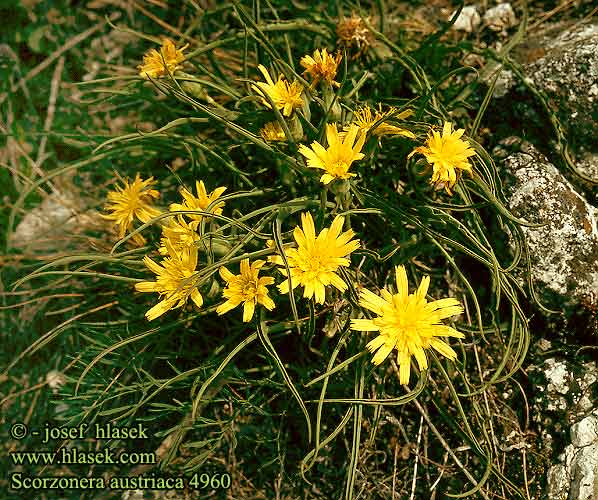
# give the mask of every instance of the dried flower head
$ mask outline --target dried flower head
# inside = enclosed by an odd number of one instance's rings
[[[182,52],[187,48],[188,44],[179,49],[176,49],[173,41],[165,37],[159,52],[155,49],[151,49],[144,55],[142,64],[138,66],[140,76],[146,77],[157,78],[173,73],[180,68],[182,63],[186,59]]]
[[[340,84],[334,80],[337,74],[338,66],[343,58],[339,51],[335,57],[328,53],[326,48],[320,50],[316,49],[313,53],[313,57],[306,54],[300,61],[301,66],[305,68],[304,74],[309,74],[313,80],[312,86],[314,87],[321,79],[339,88]]]
[[[303,102],[301,95],[304,87],[297,82],[289,84],[283,75],[279,75],[277,82],[274,83],[266,68],[261,64],[257,67],[264,77],[267,82],[257,82],[250,87],[261,96],[268,95],[278,110],[282,110],[282,114],[287,117],[291,115],[294,109],[302,106]],[[266,106],[271,108],[269,101],[262,96],[262,103]]]
[[[361,289],[359,305],[377,315],[374,319],[351,319],[351,329],[364,332],[371,331],[381,332],[378,336],[368,343],[366,347],[371,352],[376,352],[372,360],[374,364],[379,365],[386,359],[393,349],[397,349],[400,380],[400,384],[408,384],[410,377],[410,366],[411,356],[415,357],[421,371],[428,367],[425,349],[433,348],[444,356],[452,360],[456,359],[456,353],[452,348],[438,337],[449,337],[464,338],[463,334],[449,326],[442,324],[440,320],[463,313],[463,308],[455,298],[446,298],[428,302],[426,296],[430,281],[428,276],[424,277],[415,293],[409,294],[407,276],[404,266],[395,267],[397,294],[391,294],[387,289],[382,289],[379,296],[366,289]]]
[[[61,372],[56,370],[52,370],[46,374],[46,383],[52,390],[52,392],[56,394],[59,390],[66,382],[66,376]]]
[[[397,109],[393,107],[382,113],[380,105],[378,110],[373,110],[367,105],[354,112],[352,123],[358,126],[362,133],[366,133],[370,130],[373,136],[392,135],[399,135],[411,138],[415,138],[415,134],[410,131],[389,123],[386,120],[390,119],[401,120],[413,115],[413,111],[409,109],[397,114]],[[350,129],[346,125],[345,130]]]
[[[260,134],[264,140],[271,142],[278,141],[286,141],[286,136],[280,124],[276,121],[266,123],[260,130]]]
[[[437,187],[444,187],[449,194],[451,194],[450,188],[454,186],[461,170],[471,173],[472,166],[468,158],[476,154],[474,149],[471,148],[469,142],[461,139],[465,129],[452,130],[452,123],[445,122],[443,128],[442,134],[434,129],[429,135],[425,146],[421,146],[416,148],[409,154],[408,158],[417,153],[421,153],[425,156],[428,163],[432,165],[433,169],[433,174],[430,182]]]
[[[373,35],[366,25],[363,19],[355,14],[354,14],[349,18],[342,18],[338,21],[336,32],[340,43],[348,47],[357,47],[358,53],[353,57],[357,57],[373,45],[375,40]]]
[[[310,213],[301,213],[302,227],[296,226],[293,235],[297,248],[285,250],[288,265],[293,289],[298,286],[304,286],[304,297],[310,299],[313,295],[317,303],[324,304],[325,296],[325,287],[331,285],[343,292],[347,289],[347,285],[336,273],[339,267],[348,267],[350,264],[349,255],[359,247],[359,240],[352,240],[355,234],[351,229],[341,233],[344,222],[344,217],[338,216],[334,219],[330,227],[322,230],[316,238],[314,222]],[[287,279],[278,286],[281,293],[289,293],[289,280]],[[286,276],[287,274],[286,268],[280,268],[281,273]],[[276,261],[279,265],[283,260],[279,257]]]
[[[158,276],[156,281],[145,281],[134,284],[137,291],[144,292],[157,292],[163,300],[148,310],[145,315],[148,320],[152,321],[169,310],[184,306],[189,298],[200,308],[204,302],[193,278],[197,264],[198,252],[196,247],[189,247],[177,252],[167,239],[165,243],[167,251],[167,257],[163,259],[160,266],[148,256],[144,256],[144,262],[147,268]]]
[[[364,155],[361,150],[365,141],[365,134],[359,132],[359,126],[352,124],[349,128],[347,132],[341,140],[336,124],[326,124],[326,133],[328,148],[324,148],[321,144],[315,141],[311,144],[311,148],[304,145],[300,146],[299,153],[307,158],[307,166],[311,168],[318,168],[326,171],[319,180],[326,185],[335,179],[347,179],[357,174],[347,172],[353,162],[362,159]]]
[[[225,187],[219,187],[209,194],[207,192],[203,181],[196,181],[196,187],[197,197],[185,188],[181,188],[181,194],[184,200],[182,204],[176,203],[170,205],[170,211],[195,210],[206,212],[209,206],[218,199],[227,188]],[[185,216],[191,219],[189,227],[196,231],[205,215],[197,214],[185,214]],[[209,213],[213,214],[220,215],[224,206],[224,202],[218,202],[209,209]]]
[[[153,207],[153,200],[159,197],[159,191],[149,188],[156,183],[152,177],[145,180],[141,179],[138,172],[135,179],[131,184],[126,178],[123,182],[124,186],[116,186],[115,190],[108,193],[107,198],[108,202],[105,206],[105,210],[113,212],[108,215],[102,215],[103,218],[114,221],[114,223],[118,228],[118,236],[121,240],[127,231],[132,229],[133,220],[136,219],[144,224],[160,214],[160,211]],[[132,239],[137,244],[142,245],[146,242],[141,234],[137,233]]]
[[[250,266],[249,259],[243,259],[240,264],[240,275],[234,275],[223,266],[219,270],[221,277],[226,281],[227,285],[223,292],[223,296],[229,300],[219,306],[216,311],[218,315],[224,314],[243,303],[243,322],[248,322],[252,319],[255,309],[256,304],[260,304],[269,310],[274,309],[275,305],[273,301],[268,295],[267,286],[274,284],[274,278],[266,276],[264,277],[258,277],[259,271],[266,261],[256,260]]]

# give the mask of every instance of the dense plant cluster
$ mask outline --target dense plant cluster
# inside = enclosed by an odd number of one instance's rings
[[[258,494],[277,476],[281,498],[365,498],[405,498],[414,492],[422,427],[427,426],[426,440],[434,441],[421,464],[427,472],[416,488],[420,499],[435,491],[489,499],[488,491],[502,491],[507,498],[524,498],[520,484],[500,459],[498,444],[510,427],[496,418],[502,405],[492,396],[520,367],[529,344],[527,322],[520,300],[527,295],[514,272],[529,265],[519,221],[507,210],[494,161],[476,139],[488,100],[464,115],[455,98],[471,83],[457,79],[462,88],[456,91],[445,83],[468,70],[452,59],[439,57],[441,33],[411,42],[386,31],[383,15],[370,16],[347,5],[324,15],[303,5],[253,2],[252,7],[235,1],[203,10],[183,31],[142,33],[120,23],[117,28],[142,39],[145,52],[128,55],[129,72],[111,71],[81,85],[82,91],[106,99],[117,110],[134,107],[156,126],[96,141],[85,162],[57,168],[53,175],[98,164],[91,177],[102,222],[93,231],[98,244],[85,251],[71,249],[18,280],[16,286],[63,279],[84,296],[94,321],[84,315],[68,321],[69,334],[79,339],[59,394],[67,403],[55,417],[66,423],[108,419],[115,422],[148,421],[162,441],[161,471],[199,471],[208,464],[231,471],[238,498],[274,498]],[[16,363],[58,337],[65,327],[59,324],[18,357]],[[114,297],[106,307],[105,292]],[[247,460],[260,455],[259,465]]]

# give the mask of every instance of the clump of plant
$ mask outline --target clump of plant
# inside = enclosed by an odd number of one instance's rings
[[[118,105],[140,102],[157,129],[115,137],[96,145],[95,156],[110,159],[119,175],[99,208],[106,223],[103,238],[112,248],[60,257],[27,275],[17,285],[55,275],[68,276],[83,294],[109,289],[117,299],[93,321],[78,318],[71,333],[87,340],[60,390],[67,403],[60,415],[64,422],[144,419],[167,445],[159,463],[162,470],[194,472],[214,463],[236,475],[237,494],[250,483],[262,490],[277,476],[279,492],[290,498],[308,490],[317,498],[393,498],[450,494],[486,498],[501,490],[509,498],[526,497],[500,459],[500,406],[491,395],[520,368],[529,343],[527,322],[520,303],[523,292],[512,271],[527,258],[518,220],[506,209],[494,161],[475,138],[485,108],[466,118],[452,117],[449,91],[442,84],[455,68],[428,68],[381,30],[382,21],[342,9],[330,18],[302,7],[235,3],[206,11],[176,39],[155,36],[134,75],[108,75],[113,88],[102,86],[101,93]],[[502,251],[508,233],[514,252]],[[43,345],[59,334],[57,330],[44,338]],[[241,456],[243,464],[233,464],[229,457]],[[225,30],[213,40],[217,25]]]

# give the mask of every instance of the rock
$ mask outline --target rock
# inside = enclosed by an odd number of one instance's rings
[[[570,433],[572,441],[576,446],[596,441],[593,437],[596,430],[597,416],[595,393],[597,387],[598,369],[595,361],[580,363],[561,359],[549,358],[541,366],[531,365],[525,369],[534,388],[534,397],[531,403],[531,413],[534,424],[537,429],[544,455],[549,458],[556,453],[561,453],[567,443],[562,443],[565,436]]]
[[[517,18],[510,3],[501,3],[491,8],[486,11],[483,18],[485,23],[492,31],[504,31],[511,27],[515,26],[517,23]]]
[[[68,244],[67,235],[73,233],[79,233],[89,227],[101,227],[103,222],[96,212],[92,210],[85,210],[85,204],[80,194],[74,190],[65,189],[60,191],[56,190],[45,197],[41,204],[27,213],[17,226],[15,230],[9,237],[11,247],[26,251],[45,251],[61,249]]]
[[[580,448],[590,445],[596,441],[598,441],[598,415],[591,415],[574,424],[571,428],[571,442],[573,446]]]
[[[75,224],[76,206],[76,200],[67,193],[63,194],[56,190],[55,192],[47,196],[39,207],[33,209],[20,222],[11,238],[11,243],[16,246],[22,246],[38,239],[41,235],[48,234],[56,226]]]
[[[544,156],[528,143],[522,143],[520,152],[507,156],[502,163],[508,176],[507,187],[508,206],[516,216],[534,224],[546,224],[540,227],[523,227],[522,230],[526,238],[532,263],[532,279],[543,303],[553,309],[561,311],[577,307],[590,294],[598,295],[598,210],[588,203]]]
[[[594,410],[595,400],[593,393],[598,386],[595,385],[598,380],[598,369],[595,361],[587,362],[580,365],[566,360],[558,360],[549,357],[541,366],[529,366],[528,370],[537,390],[533,403],[534,419],[540,427],[549,432],[561,432],[563,424],[574,424],[579,421],[584,423],[574,427],[572,440],[576,443],[582,443],[589,440],[588,436],[597,429],[598,421],[593,417],[587,421],[581,420]]]
[[[536,126],[541,133],[552,128],[547,124],[544,112],[539,113],[539,104],[536,98],[530,94],[527,84],[541,91],[546,97],[549,108],[559,119],[567,136],[572,152],[580,151],[583,147],[587,148],[589,154],[598,153],[595,132],[598,126],[598,23],[572,27],[559,24],[554,26],[544,34],[531,37],[514,49],[511,55],[520,64],[525,82],[514,76],[513,72],[497,63],[488,63],[487,69],[481,73],[483,79],[487,84],[493,81],[497,71],[501,71],[492,96],[498,101],[493,104],[495,113],[499,113],[510,123],[514,120]],[[598,172],[595,166],[589,165],[590,177],[594,177]],[[580,156],[578,160],[583,163],[587,160]],[[579,167],[583,171],[584,165]],[[551,130],[550,137],[554,135]]]
[[[480,16],[475,6],[465,6],[462,10],[459,16],[453,25],[452,28],[456,30],[468,32],[470,33],[477,29],[480,24],[481,20]],[[449,17],[450,20],[455,15],[456,11],[453,11]]]
[[[501,98],[508,94],[508,93],[514,84],[515,80],[513,72],[509,70],[503,68],[498,70],[500,71],[497,80],[496,78],[495,86],[493,90],[493,98]]]
[[[598,153],[594,152],[587,151],[582,148],[577,155],[576,162],[576,166],[581,173],[597,181],[598,183]]]
[[[525,71],[535,86],[540,89],[547,95],[550,105],[564,124],[568,125],[570,135],[582,143],[595,144],[595,131],[598,123],[598,23],[563,32],[555,38],[546,40],[545,56],[526,66]]]
[[[573,475],[572,467],[575,460],[575,447],[569,444],[559,457],[560,463],[553,466],[549,469],[547,476],[547,492],[548,500],[557,500],[568,499],[571,488]]]
[[[598,496],[598,410],[571,427],[571,444],[567,446],[559,458],[560,462],[549,469],[547,480],[548,485],[547,494],[549,500],[573,499],[578,500],[596,500]]]
[[[565,362],[561,361],[557,361],[553,358],[551,358],[547,360],[546,359],[544,373],[548,383],[547,390],[550,392],[557,392],[561,394],[567,394],[569,390],[570,376]]]
[[[536,387],[536,394],[532,406],[533,419],[539,430],[546,456],[549,457],[559,449],[558,462],[549,468],[547,476],[547,500],[598,500],[598,410],[593,396],[598,378],[598,369],[595,361],[587,362],[580,365],[577,361],[558,360],[551,358],[546,360],[542,366],[530,366],[527,370]],[[568,435],[570,442],[561,442]]]
[[[595,500],[598,496],[598,442],[594,444],[581,448],[575,456],[571,467],[572,475],[572,482],[570,492],[570,498],[574,498],[578,500]]]
[[[76,199],[71,196],[67,193],[63,193],[56,191],[45,198],[39,207],[32,210],[21,220],[11,238],[11,245],[18,248],[22,248],[39,239],[51,235],[54,228],[64,226],[72,226],[77,223],[75,219],[76,213]]]

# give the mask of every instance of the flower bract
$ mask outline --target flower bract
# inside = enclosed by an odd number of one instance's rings
[[[260,136],[267,141],[273,142],[276,141],[285,141],[286,137],[285,133],[281,126],[277,121],[266,123],[260,130]]]
[[[398,120],[406,118],[412,114],[412,110],[407,110],[397,114],[394,106],[382,113],[381,109],[373,110],[367,105],[357,110],[354,114],[352,123],[358,126],[363,133],[370,131],[372,135],[376,136],[389,135],[399,135],[411,138],[415,138],[415,134],[410,131],[395,125],[390,124],[386,120],[393,118]]]

